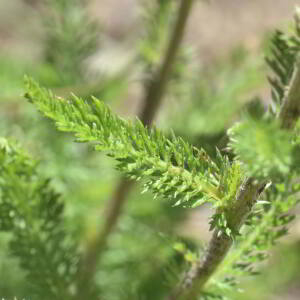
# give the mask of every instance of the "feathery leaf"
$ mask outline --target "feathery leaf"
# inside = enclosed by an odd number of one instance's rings
[[[106,151],[108,155],[118,160],[117,168],[131,178],[138,180],[146,178],[145,191],[151,189],[156,196],[171,199],[173,203],[177,205],[182,204],[187,205],[197,201],[198,205],[209,201],[218,205],[221,199],[217,188],[218,180],[218,168],[205,152],[189,145],[180,138],[175,137],[168,139],[156,128],[146,129],[139,120],[135,122],[126,121],[114,115],[106,105],[94,97],[91,103],[87,103],[83,100],[73,95],[71,101],[56,97],[48,91],[39,87],[33,80],[26,78],[26,97],[46,116],[55,121],[58,129],[62,131],[74,132],[78,142],[95,142],[95,149],[99,151]]]

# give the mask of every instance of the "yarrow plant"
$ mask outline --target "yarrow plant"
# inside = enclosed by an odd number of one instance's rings
[[[189,250],[185,244],[177,243],[175,248],[185,256],[184,262],[173,273],[156,299],[174,300],[181,299],[228,299],[230,290],[237,289],[242,277],[257,274],[262,264],[267,258],[270,247],[281,237],[287,233],[287,225],[295,218],[290,212],[299,201],[300,109],[300,39],[299,14],[296,14],[295,30],[289,36],[277,30],[272,41],[272,50],[267,62],[274,74],[269,80],[272,88],[272,103],[267,112],[256,116],[246,111],[242,119],[228,130],[229,141],[225,150],[216,148],[214,157],[210,157],[204,149],[195,147],[172,132],[166,133],[151,124],[164,92],[168,80],[173,78],[172,67],[193,1],[182,0],[164,59],[158,67],[156,58],[143,64],[151,70],[153,78],[145,83],[146,94],[145,107],[140,116],[133,121],[124,119],[113,113],[109,106],[97,98],[83,99],[72,94],[68,98],[59,97],[29,77],[25,77],[25,97],[46,117],[54,121],[57,130],[75,134],[76,142],[93,144],[95,151],[103,152],[116,161],[116,169],[127,177],[121,181],[121,188],[141,180],[144,192],[150,191],[154,197],[166,202],[170,209],[193,209],[208,202],[214,211],[210,221],[211,239],[199,257],[196,250]],[[64,224],[64,206],[60,197],[52,188],[49,180],[39,173],[38,163],[23,151],[20,146],[8,139],[2,138],[0,144],[0,229],[13,233],[9,246],[10,252],[20,260],[20,264],[30,282],[31,299],[103,299],[103,287],[96,279],[99,261],[110,233],[120,214],[120,199],[111,207],[105,229],[83,252],[79,246],[79,242],[72,238]],[[141,61],[151,54],[150,44],[143,43]],[[143,290],[139,294],[131,295],[131,299],[150,299]]]

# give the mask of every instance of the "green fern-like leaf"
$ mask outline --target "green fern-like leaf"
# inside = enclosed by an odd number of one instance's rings
[[[286,89],[291,79],[293,73],[295,61],[298,54],[300,50],[300,41],[299,18],[299,13],[297,13],[295,17],[295,27],[292,34],[288,35],[278,30],[275,32],[271,42],[271,53],[270,57],[265,58],[267,63],[273,72],[273,76],[269,77],[269,81],[271,85],[272,89],[272,98],[275,105],[275,113],[278,113],[284,97]]]
[[[60,85],[74,84],[74,82],[82,82],[84,77],[83,74],[83,61],[97,50],[99,35],[99,27],[97,23],[91,20],[91,16],[87,13],[87,1],[77,0],[70,1],[66,0],[42,0],[48,9],[42,10],[44,14],[40,17],[46,31],[44,55],[47,66],[58,78],[55,84]]]
[[[66,233],[62,223],[63,213],[63,204],[59,199],[59,195],[53,191],[49,184],[49,180],[41,178],[37,171],[37,162],[32,159],[21,149],[13,143],[1,137],[0,142],[0,230],[12,233],[12,238],[10,242],[10,248],[11,254],[19,258],[21,267],[26,272],[30,298],[35,299],[69,299],[75,291],[75,274],[78,257],[74,242]]]
[[[221,197],[218,188],[218,168],[203,150],[199,150],[185,142],[180,138],[175,137],[168,139],[156,128],[148,129],[138,120],[134,123],[120,118],[113,114],[107,106],[94,97],[90,104],[75,96],[69,101],[56,97],[48,91],[39,87],[33,80],[26,78],[27,98],[46,116],[55,121],[58,129],[62,131],[74,132],[78,142],[94,142],[97,151],[106,151],[108,155],[118,160],[117,168],[131,178],[138,180],[146,178],[145,190],[151,189],[156,196],[171,199],[174,204],[190,205],[197,201],[197,205],[207,202],[212,202],[216,205],[220,205]]]
[[[292,147],[290,141],[290,135],[286,132],[280,129],[279,125],[275,122],[257,121],[248,118],[245,122],[237,124],[229,130],[230,142],[230,148],[232,148],[238,159],[242,161],[245,167],[251,176],[260,177],[266,177],[270,176],[273,177],[280,174],[286,174],[289,172],[291,163],[291,151]]]

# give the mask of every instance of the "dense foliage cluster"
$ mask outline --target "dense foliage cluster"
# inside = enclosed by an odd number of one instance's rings
[[[53,121],[61,134],[53,133],[52,128],[44,119],[35,119],[34,127],[43,124],[38,130],[46,150],[42,157],[56,161],[51,169],[47,163],[39,163],[16,143],[6,138],[0,138],[0,231],[8,234],[8,243],[3,239],[2,243],[7,245],[7,252],[0,255],[17,258],[16,265],[21,274],[15,290],[0,282],[0,296],[20,295],[36,299],[61,299],[65,300],[102,299],[115,300],[122,299],[230,299],[243,277],[258,274],[271,246],[289,231],[287,226],[296,218],[290,213],[299,201],[300,109],[289,111],[290,102],[297,100],[300,108],[300,95],[294,93],[300,83],[299,66],[300,39],[299,18],[297,14],[295,29],[290,36],[276,30],[272,40],[271,55],[267,62],[275,75],[269,78],[272,90],[272,103],[266,112],[254,100],[250,105],[235,101],[241,90],[248,90],[247,80],[258,72],[247,66],[251,74],[214,96],[221,99],[217,104],[211,104],[212,89],[199,87],[198,82],[186,83],[190,55],[185,51],[180,51],[173,69],[168,69],[168,79],[173,83],[165,93],[175,99],[183,95],[177,91],[184,86],[193,89],[188,95],[191,104],[202,94],[204,101],[193,110],[190,105],[185,113],[190,122],[178,122],[173,131],[164,132],[155,126],[146,125],[138,117],[133,121],[118,116],[108,104],[88,94],[95,92],[106,100],[113,95],[125,95],[129,74],[122,69],[114,78],[106,78],[100,89],[80,89],[79,96],[66,94],[66,90],[44,88],[30,77],[25,76],[25,96],[41,114]],[[86,10],[83,1],[54,0],[43,3],[42,16],[50,9],[45,21],[46,42],[43,69],[34,73],[38,80],[55,88],[84,81],[84,60],[96,50],[98,25],[86,21]],[[137,45],[136,60],[128,64],[141,72],[141,84],[147,93],[161,67],[162,52],[168,51],[169,28],[176,27],[176,20],[172,17],[177,7],[173,1],[158,1],[154,6],[144,4],[146,30]],[[93,210],[98,211],[100,205],[90,200],[102,190],[102,196],[108,198],[110,191],[105,192],[109,176],[114,183],[117,179],[107,160],[81,143],[91,144],[96,152],[103,152],[115,161],[114,167],[132,181],[142,181],[142,195],[137,194],[122,216],[120,207],[107,216],[108,224],[121,218],[115,233],[111,234],[113,226],[105,228],[105,222]],[[177,229],[186,212],[206,203],[214,210],[210,219],[211,241],[204,251],[196,242],[180,236]],[[198,123],[191,120],[205,107],[209,119],[219,115],[223,116],[218,124],[206,126],[205,116]],[[104,226],[105,241],[99,244],[95,230],[88,227]],[[66,133],[73,133],[80,145],[69,146]],[[84,192],[75,193],[75,185],[83,185]],[[64,201],[56,190],[62,190],[66,193]],[[46,174],[52,169],[53,182]],[[150,197],[168,201],[149,201]],[[0,126],[7,130],[10,121]],[[23,118],[29,123],[25,108]],[[88,267],[83,265],[86,261],[92,264]],[[192,132],[183,131],[192,126]],[[83,289],[87,279],[88,288]],[[231,119],[240,119],[235,124]],[[72,175],[73,182],[67,180]],[[64,65],[59,64],[63,57]],[[184,138],[178,137],[183,132]]]

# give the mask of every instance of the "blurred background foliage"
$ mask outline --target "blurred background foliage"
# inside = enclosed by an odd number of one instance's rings
[[[112,1],[106,0],[22,0],[9,1],[1,0],[0,5],[0,124],[1,136],[10,136],[20,141],[29,152],[41,161],[40,170],[47,177],[53,178],[52,185],[61,193],[66,204],[67,225],[81,238],[83,247],[87,239],[93,236],[105,217],[105,208],[116,186],[118,178],[113,163],[86,145],[72,143],[69,135],[57,132],[22,96],[23,76],[28,73],[43,85],[52,89],[56,94],[67,97],[72,92],[88,100],[91,95],[97,96],[123,116],[135,117],[142,104],[141,99],[166,46],[169,28],[174,23],[174,6],[177,1],[167,0],[161,1],[133,0]],[[275,27],[287,27],[297,1],[242,1],[228,0],[209,3],[199,1],[195,6],[181,51],[156,122],[163,129],[173,128],[176,133],[192,143],[206,149],[210,155],[214,156],[216,145],[222,149],[226,144],[226,130],[246,110],[256,114],[265,107],[270,98],[266,75],[268,71],[263,57],[268,51],[271,30]],[[150,193],[142,194],[138,186],[132,192],[116,230],[110,237],[105,254],[96,277],[104,299],[159,299],[167,287],[166,280],[173,280],[174,274],[167,266],[182,267],[182,261],[193,259],[193,248],[206,242],[209,236],[207,223],[211,212],[205,208],[183,212],[176,208],[169,209],[167,204],[153,200]],[[268,266],[259,277],[241,284],[248,292],[233,294],[233,299],[299,299],[300,234],[299,225],[296,221],[295,228],[283,244],[275,249]],[[9,299],[25,297],[27,284],[17,261],[8,252],[7,243],[11,236],[0,233],[0,296]]]

